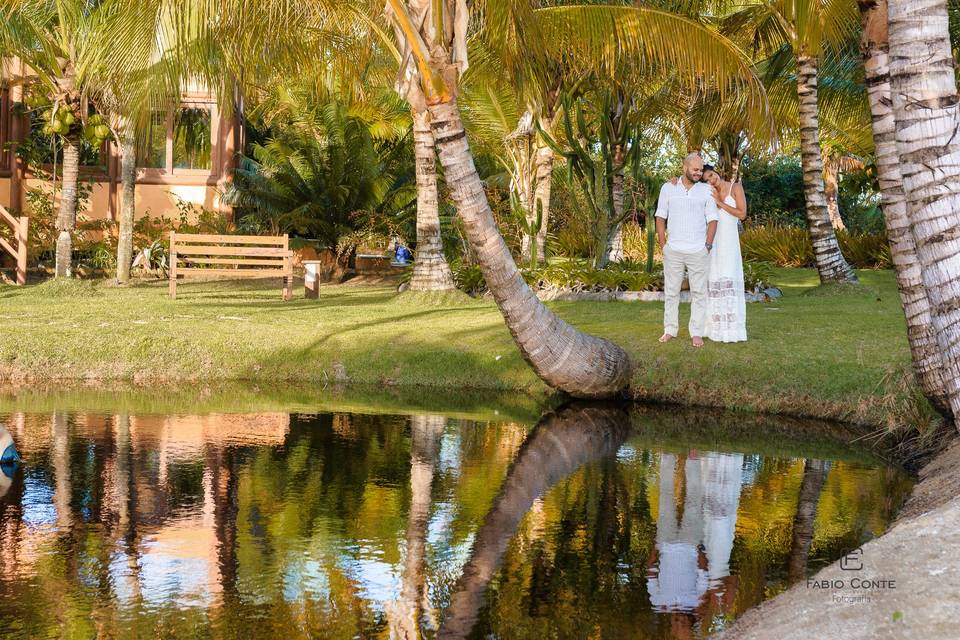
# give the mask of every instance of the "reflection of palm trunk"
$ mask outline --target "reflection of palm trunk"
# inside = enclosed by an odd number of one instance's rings
[[[791,581],[798,580],[805,576],[813,533],[819,496],[826,479],[829,468],[829,462],[820,460],[806,459],[804,467],[803,477],[799,493],[797,509],[793,524],[792,544],[788,567],[788,576]]]
[[[116,457],[116,482],[114,490],[117,502],[118,514],[117,535],[124,537],[127,566],[127,588],[133,602],[139,602],[140,595],[139,565],[136,547],[136,494],[134,476],[132,469],[132,453],[129,415],[122,414],[116,417],[114,430]]]
[[[68,423],[66,414],[62,412],[56,412],[53,417],[53,463],[55,478],[54,502],[57,518],[57,526],[64,530],[71,526],[72,520],[70,509],[71,495],[72,490],[70,476],[69,441]]]
[[[208,456],[213,478],[214,523],[217,540],[217,558],[221,589],[225,601],[237,596],[238,561],[237,554],[237,522],[238,508],[237,499],[238,481],[235,465],[235,456],[232,450],[218,449],[213,454]]]
[[[438,638],[463,638],[473,627],[488,584],[501,565],[503,555],[521,520],[536,499],[557,482],[590,461],[615,452],[627,433],[628,417],[625,411],[615,407],[572,404],[543,418],[524,444],[511,468],[491,509],[476,536],[470,558],[457,585],[438,633]]]
[[[425,584],[423,572],[429,516],[434,463],[438,449],[439,438],[446,426],[446,418],[435,416],[412,416],[411,421],[412,440],[411,449],[411,499],[406,536],[406,554],[401,584],[400,600],[391,618],[392,637],[408,640],[415,640],[420,637],[419,624]]]

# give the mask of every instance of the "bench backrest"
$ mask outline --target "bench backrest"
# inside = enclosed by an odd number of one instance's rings
[[[264,278],[269,277],[285,277],[284,298],[288,298],[293,266],[292,253],[289,249],[288,235],[277,236],[222,235],[204,234],[185,234],[170,232],[170,265],[171,293],[174,297],[177,276],[219,276]]]

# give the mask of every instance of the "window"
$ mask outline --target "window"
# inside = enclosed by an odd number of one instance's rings
[[[211,112],[209,108],[195,107],[187,107],[179,110],[175,119],[173,135],[173,168],[178,169],[211,169]]]
[[[138,167],[159,169],[169,173],[209,173],[212,168],[213,112],[212,105],[184,105],[170,117],[161,112],[155,112],[151,120],[145,148],[139,156]]]
[[[149,127],[147,134],[146,146],[140,159],[138,166],[163,169],[166,168],[166,151],[167,129],[166,116],[161,112],[154,112],[151,116]]]

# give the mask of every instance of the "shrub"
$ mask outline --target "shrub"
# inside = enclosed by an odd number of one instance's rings
[[[790,227],[779,225],[766,225],[764,226],[749,226],[740,237],[742,254],[745,261],[767,262],[773,265],[784,267],[815,267],[815,257],[808,231],[804,228]],[[854,268],[889,268],[892,264],[889,246],[886,235],[882,233],[853,233],[846,231],[838,231],[837,236],[841,250],[848,261]]]

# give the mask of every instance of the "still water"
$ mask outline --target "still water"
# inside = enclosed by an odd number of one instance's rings
[[[324,408],[192,415],[79,409],[75,404],[67,409],[3,409],[0,414],[24,460],[11,477],[0,473],[0,637],[434,638],[704,638],[763,600],[885,530],[912,484],[907,475],[850,441],[855,437],[838,426],[670,409],[626,408],[604,405],[567,405],[530,421],[491,411],[398,415]]]

